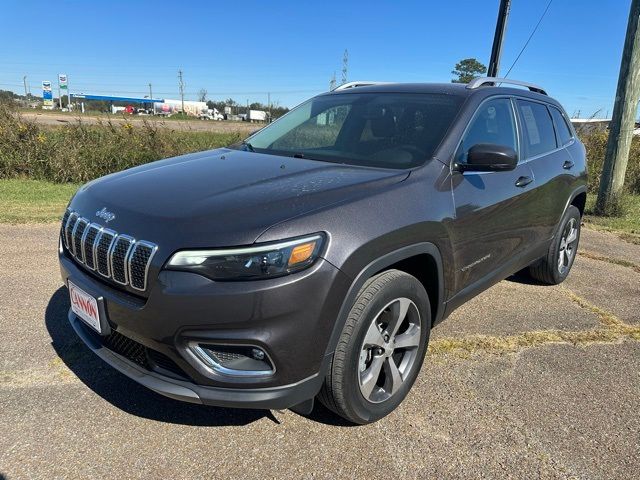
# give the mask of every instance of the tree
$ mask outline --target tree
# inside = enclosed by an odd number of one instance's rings
[[[450,80],[454,83],[468,83],[479,76],[485,74],[487,70],[486,66],[474,58],[467,58],[458,62],[451,73],[459,78]]]
[[[198,96],[198,100],[201,102],[206,102],[206,100],[208,93],[206,89],[204,88],[203,88],[199,90]]]

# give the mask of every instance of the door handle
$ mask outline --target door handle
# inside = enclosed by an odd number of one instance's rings
[[[570,169],[574,166],[574,162],[570,160],[568,160],[563,163],[563,169],[569,170]]]
[[[530,177],[526,176],[520,176],[515,183],[515,186],[520,187],[524,187],[532,182],[534,180]]]

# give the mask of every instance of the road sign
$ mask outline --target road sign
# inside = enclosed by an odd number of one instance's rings
[[[45,107],[53,107],[52,85],[50,81],[43,81],[42,83],[43,95],[43,103]]]

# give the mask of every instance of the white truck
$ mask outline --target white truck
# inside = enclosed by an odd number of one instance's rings
[[[215,108],[211,109],[206,109],[199,113],[198,117],[202,120],[214,120],[219,121],[224,120],[224,116]]]
[[[248,116],[245,120],[252,122],[266,122],[268,116],[266,111],[256,110],[249,110],[249,112]]]

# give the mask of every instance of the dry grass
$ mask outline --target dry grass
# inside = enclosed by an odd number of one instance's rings
[[[565,292],[569,298],[582,308],[596,315],[602,325],[602,328],[578,331],[545,330],[525,332],[520,334],[505,336],[494,336],[476,335],[460,338],[445,338],[432,341],[429,346],[428,351],[431,356],[444,355],[451,355],[461,358],[467,358],[472,355],[483,354],[501,355],[519,352],[526,349],[552,344],[568,344],[576,346],[584,346],[599,343],[613,343],[625,340],[640,340],[640,326],[626,324],[615,315],[592,304],[564,287]]]
[[[613,258],[598,254],[593,252],[586,251],[580,250],[582,251],[578,251],[578,255],[591,259],[601,261],[633,269],[635,271],[640,274],[640,265],[626,260]]]

